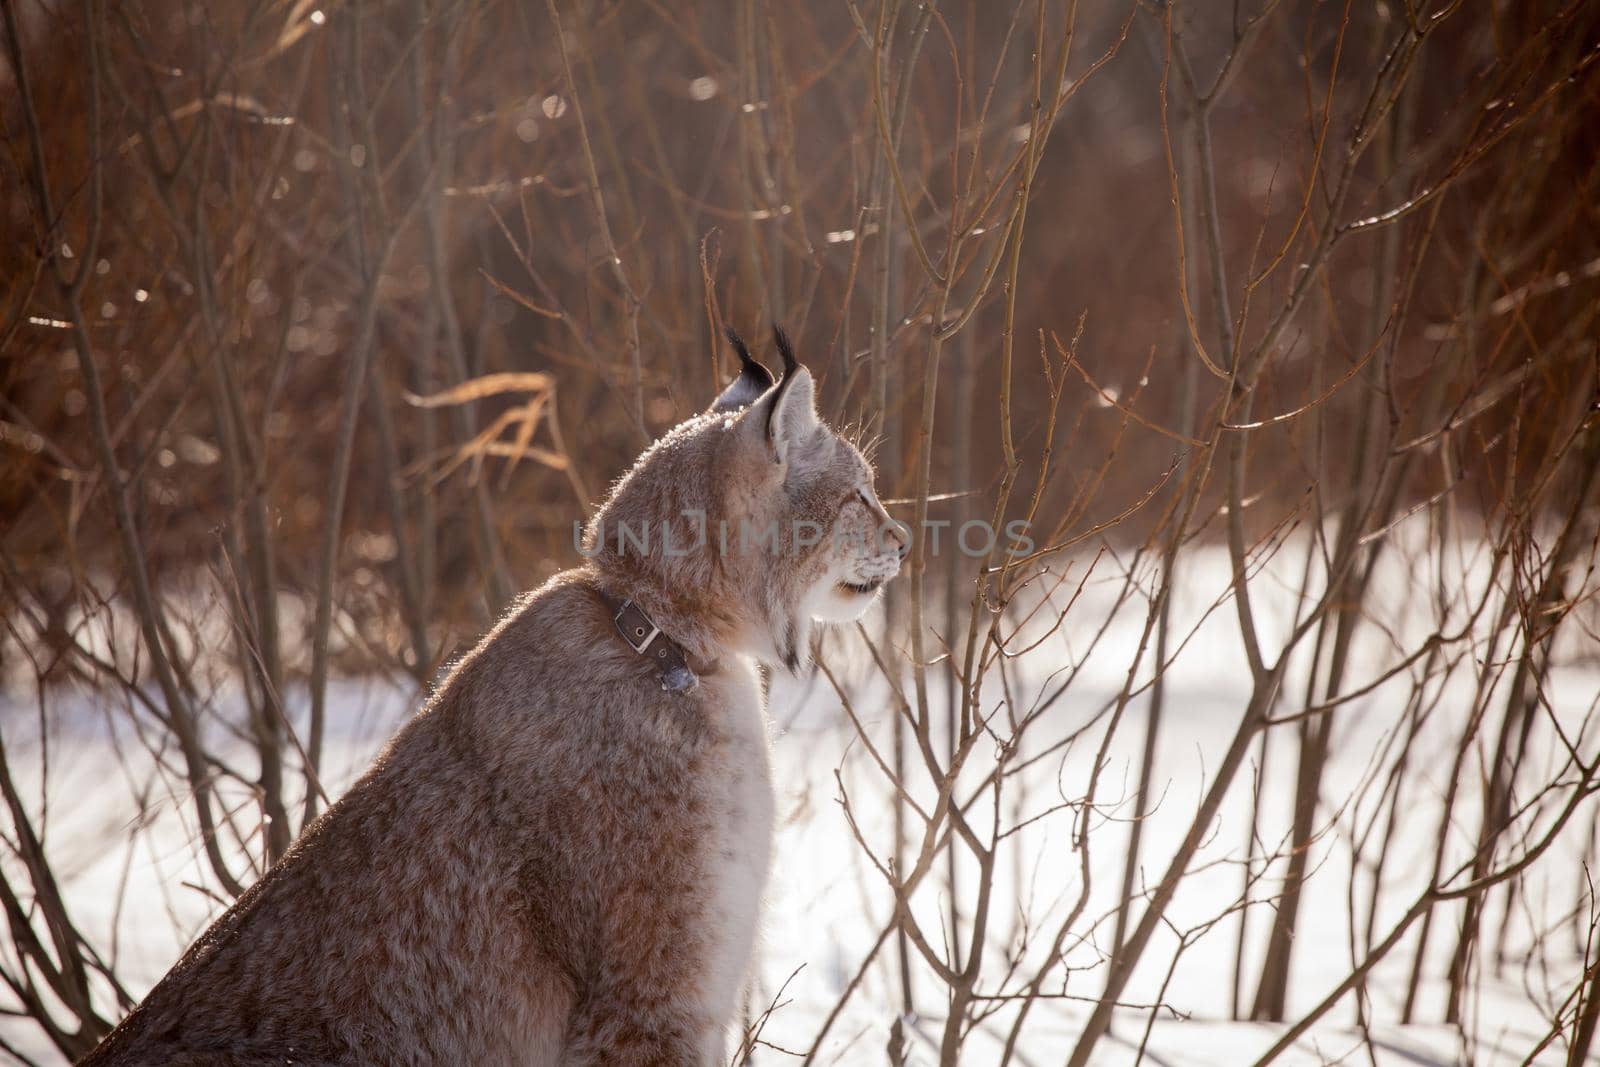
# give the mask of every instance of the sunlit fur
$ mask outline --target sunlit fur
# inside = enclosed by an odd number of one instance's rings
[[[284,857],[201,936],[137,1009],[83,1062],[92,1067],[265,1067],[270,1064],[546,1067],[612,1064],[694,1067],[723,1063],[751,956],[770,858],[774,808],[762,694],[753,658],[796,666],[812,619],[852,619],[872,601],[872,587],[896,573],[904,542],[896,531],[877,538],[885,518],[861,454],[815,419],[810,375],[793,364],[784,382],[758,392],[747,380],[724,397],[751,397],[673,429],[619,482],[588,530],[595,557],[527,595],[460,663],[351,790],[305,831]],[[606,597],[635,599],[684,650],[699,679],[691,690],[666,691],[652,663],[620,640]],[[824,534],[817,545],[721,553],[714,535],[693,547],[697,528],[684,510],[702,510],[710,524],[814,522]],[[606,535],[626,520],[658,537],[663,521],[675,527],[675,545],[617,551]]]
[[[858,447],[817,419],[811,374],[802,367],[739,413],[710,412],[679,425],[647,451],[617,485],[590,525],[586,540],[598,566],[629,579],[650,609],[692,623],[704,654],[727,647],[795,669],[807,646],[811,620],[849,621],[862,615],[883,583],[897,572],[906,541],[905,531],[893,523],[874,494],[872,470]],[[776,545],[758,535],[776,529]],[[672,524],[665,538],[659,525],[664,517]],[[640,531],[648,531],[648,543],[640,546]],[[847,586],[871,587],[871,592],[855,592]]]

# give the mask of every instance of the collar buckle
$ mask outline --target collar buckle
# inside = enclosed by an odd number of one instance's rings
[[[637,654],[644,654],[657,637],[661,636],[661,630],[643,610],[630,599],[625,599],[613,617],[613,621],[620,633]]]
[[[619,634],[634,652],[652,662],[663,690],[671,692],[684,692],[697,687],[698,678],[689,664],[684,650],[665,634],[649,615],[636,603],[630,599],[617,600],[602,592],[601,596],[614,611],[612,618],[613,624]]]

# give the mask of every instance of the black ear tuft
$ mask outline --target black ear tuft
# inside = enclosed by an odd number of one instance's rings
[[[748,373],[757,378],[763,380],[769,388],[773,381],[769,371],[761,364],[753,358],[747,345],[732,327],[725,327],[725,335],[739,357],[741,364],[741,373]]]
[[[767,368],[753,358],[746,344],[730,326],[726,331],[727,338],[740,358],[741,368],[739,376],[719,396],[711,409],[716,412],[724,413],[742,410],[773,386],[774,380]]]
[[[791,340],[781,325],[775,322],[773,326],[773,334],[776,345],[783,360],[783,372],[778,389],[768,413],[768,437],[771,441],[774,432],[772,419],[791,383],[799,366]]]
[[[781,325],[774,323],[773,328],[774,339],[783,361],[783,378],[788,379],[799,366],[791,340]]]

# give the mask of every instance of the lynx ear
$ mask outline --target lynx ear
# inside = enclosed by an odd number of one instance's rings
[[[815,385],[809,370],[799,364],[787,335],[780,326],[774,325],[774,338],[784,363],[784,376],[771,396],[766,423],[767,439],[776,460],[782,462],[789,458],[796,445],[803,444],[817,429],[819,422],[815,407]]]
[[[740,358],[742,368],[739,375],[718,397],[710,410],[717,413],[728,413],[744,409],[764,394],[773,384],[773,376],[763,365],[754,359],[745,343],[730,326],[726,331],[727,338]]]

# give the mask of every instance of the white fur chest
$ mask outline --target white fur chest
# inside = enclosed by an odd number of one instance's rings
[[[707,891],[708,954],[704,1008],[718,1027],[734,1022],[750,966],[770,860],[774,810],[766,722],[758,679],[752,667],[741,660],[731,665],[726,679],[717,679],[722,703],[724,740],[707,770],[706,789],[712,799],[713,825],[704,859]]]

